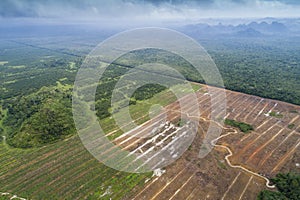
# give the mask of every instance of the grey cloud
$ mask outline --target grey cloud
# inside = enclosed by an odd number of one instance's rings
[[[151,3],[155,5],[157,5],[165,3],[173,4],[176,5],[189,4],[208,5],[212,5],[214,2],[214,0],[199,0],[201,1],[193,0],[146,0],[141,2],[148,2]],[[142,1],[138,1],[140,2]]]
[[[229,15],[235,14],[235,11],[243,10],[252,11],[254,16],[255,15],[257,3],[276,3],[277,6],[292,6],[296,7],[300,5],[300,1],[296,0],[259,0],[255,1],[249,0],[170,0],[71,0],[67,1],[61,0],[0,0],[0,17],[4,18],[31,17],[41,17],[45,18],[49,17],[60,18],[78,18],[82,17],[89,18],[124,18],[129,17],[136,18],[143,17],[147,18],[156,17],[167,17],[167,18],[179,16],[183,17],[183,18],[196,17],[197,13],[204,13],[207,17],[210,13],[222,13],[219,15]],[[261,8],[269,11],[276,8]],[[242,11],[241,14],[245,14]],[[204,15],[198,17],[203,17]]]
[[[5,17],[37,17],[38,15],[34,7],[32,7],[32,2],[30,1],[26,2],[28,1],[22,2],[23,1],[18,1],[10,0],[12,1],[6,0],[2,0],[0,3],[0,16]]]
[[[298,0],[276,0],[279,2],[286,4],[295,5],[299,5],[300,3],[300,1]],[[275,1],[273,0],[264,0],[267,1]]]

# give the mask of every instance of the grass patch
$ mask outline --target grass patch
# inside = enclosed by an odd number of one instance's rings
[[[0,61],[0,66],[7,64],[8,64],[8,61]]]
[[[289,129],[293,129],[295,126],[295,124],[289,124],[288,127]]]
[[[227,168],[224,162],[223,162],[219,160],[217,160],[218,165],[221,169],[225,169],[226,171]]]
[[[69,62],[69,67],[71,70],[76,69],[76,63],[74,62]]]
[[[10,80],[12,81],[8,81],[4,82],[5,85],[10,84],[16,83],[18,81],[16,80]]]
[[[283,114],[282,114],[278,112],[273,111],[268,114],[271,116],[277,118],[283,118]]]
[[[179,119],[177,123],[178,128],[179,127],[182,127],[188,122],[184,119]]]
[[[229,119],[225,119],[225,124],[231,126],[238,128],[239,130],[245,133],[247,133],[255,129],[251,126],[252,125],[246,123],[233,120]]]
[[[201,85],[195,83],[191,83],[191,85],[193,89],[195,92],[200,90],[201,89]]]

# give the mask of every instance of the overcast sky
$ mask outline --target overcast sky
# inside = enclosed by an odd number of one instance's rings
[[[300,17],[300,0],[209,0],[147,0],[70,0],[66,1],[62,0],[0,0],[0,17],[4,19],[13,18],[32,18],[78,20],[130,20],[134,21],[177,20],[192,20],[204,18],[246,18],[253,17],[257,18],[266,17]]]

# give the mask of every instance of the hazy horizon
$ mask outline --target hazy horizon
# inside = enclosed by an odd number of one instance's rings
[[[40,22],[55,23],[91,23],[98,22],[104,24],[129,25],[133,24],[142,25],[159,25],[167,23],[190,23],[200,21],[213,21],[217,19],[224,20],[235,19],[235,21],[246,19],[273,17],[276,18],[296,18],[300,17],[300,2],[295,0],[278,0],[274,1],[270,0],[258,0],[254,1],[244,0],[231,0],[227,1],[215,0],[209,0],[199,1],[191,0],[187,1],[179,0],[123,0],[101,1],[89,0],[85,1],[73,0],[68,2],[55,0],[53,1],[23,0],[5,0],[0,2],[0,20],[3,22],[15,23],[20,22],[29,22],[36,23]]]

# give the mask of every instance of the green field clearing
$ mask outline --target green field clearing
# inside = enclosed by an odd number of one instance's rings
[[[98,161],[86,150],[77,135],[59,142],[38,148],[23,149],[11,148],[2,141],[0,145],[0,154],[1,158],[0,163],[1,168],[0,173],[0,184],[1,192],[8,192],[25,198],[36,199],[82,199],[86,198],[91,199],[119,199],[129,194],[131,189],[137,186],[142,187],[146,180],[152,176],[152,173],[140,174],[133,174],[117,171],[106,166]],[[168,105],[176,100],[175,96],[168,90],[164,90],[150,99],[143,101],[138,101],[136,105],[131,105],[129,109],[133,119],[135,119],[137,124],[141,124],[149,119],[148,112],[152,105],[159,104],[162,106]],[[113,139],[122,134],[112,118],[106,118],[100,121],[101,126],[106,133],[117,130],[109,139]],[[200,86],[193,86],[193,90],[198,90]],[[58,82],[58,87],[67,87]],[[122,114],[122,108],[119,113]],[[192,91],[185,91],[188,93]]]
[[[27,67],[24,65],[18,65],[16,66],[9,66],[9,68],[16,69],[23,69]]]
[[[7,64],[8,64],[8,61],[0,61],[0,66]]]

